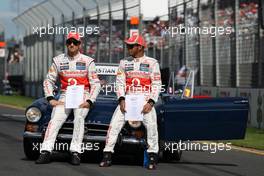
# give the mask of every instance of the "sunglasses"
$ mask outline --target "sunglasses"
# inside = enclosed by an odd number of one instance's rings
[[[67,40],[66,43],[67,45],[71,45],[72,43],[76,46],[80,44],[80,41],[74,40]]]
[[[130,49],[134,48],[134,47],[139,45],[135,44],[133,45],[127,45],[127,48]]]

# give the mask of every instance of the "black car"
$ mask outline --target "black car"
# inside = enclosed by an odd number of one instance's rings
[[[160,148],[160,156],[166,160],[180,160],[182,152],[179,147],[172,150],[168,146],[174,146],[180,142],[198,140],[217,140],[244,139],[248,114],[248,100],[240,97],[224,98],[198,97],[185,98],[178,95],[174,95],[162,93],[158,101],[155,105],[157,114]],[[116,95],[112,92],[106,92],[106,87],[104,86],[93,107],[89,112],[85,121],[85,127],[84,146],[88,145],[92,151],[101,153],[105,142],[108,128],[114,111],[117,106]],[[32,159],[36,159],[39,155],[39,148],[49,121],[51,116],[52,108],[44,97],[34,101],[26,110],[26,122],[23,136],[24,142],[24,151],[27,158]],[[146,132],[142,123],[138,122],[128,121],[125,125],[120,133],[116,147],[116,153],[120,153],[124,152],[132,154],[138,158],[142,159],[144,155],[142,154],[145,150],[147,146],[146,139]],[[73,114],[71,114],[60,130],[57,139],[56,144],[63,143],[69,143],[72,137],[73,123]],[[115,82],[115,77],[116,65],[99,65],[98,77],[105,83],[110,84]],[[184,89],[190,89],[187,85]]]

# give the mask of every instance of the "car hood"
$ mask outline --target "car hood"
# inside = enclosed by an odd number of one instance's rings
[[[116,107],[118,106],[117,101],[115,97],[107,96],[99,96],[91,109],[85,119],[85,123],[109,124]],[[51,116],[52,108],[45,98],[41,98],[36,100],[27,108],[27,109],[31,107],[36,107],[40,109],[42,113],[42,117],[38,123],[40,124],[44,124],[49,122]],[[67,120],[69,122],[74,120],[73,112],[72,111]]]
[[[101,98],[99,97],[96,102],[95,102],[93,107],[88,114],[86,118],[86,122],[93,123],[98,123],[109,124],[111,120],[113,114],[117,106],[117,102],[115,98],[108,97],[110,98],[103,97]]]

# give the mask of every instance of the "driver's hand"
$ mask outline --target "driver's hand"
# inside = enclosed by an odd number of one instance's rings
[[[90,109],[90,104],[87,102],[82,103],[79,107],[82,108],[86,108]]]
[[[124,113],[126,112],[125,107],[125,100],[121,100],[120,103],[119,102],[121,112]]]
[[[145,114],[150,112],[153,107],[153,105],[152,107],[150,103],[146,103],[143,108],[142,113]]]
[[[49,101],[50,105],[54,107],[58,105],[64,105],[64,102],[56,100],[52,99],[54,100],[51,100]]]

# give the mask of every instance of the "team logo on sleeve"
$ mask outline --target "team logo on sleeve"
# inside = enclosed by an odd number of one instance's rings
[[[118,69],[117,74],[117,76],[119,76],[123,74],[123,71],[120,69]]]
[[[156,81],[161,80],[161,76],[160,73],[154,73],[154,80]]]
[[[91,72],[91,75],[92,79],[98,79],[97,74],[96,72]]]
[[[54,73],[55,71],[54,67],[50,67],[48,72],[50,73]]]

